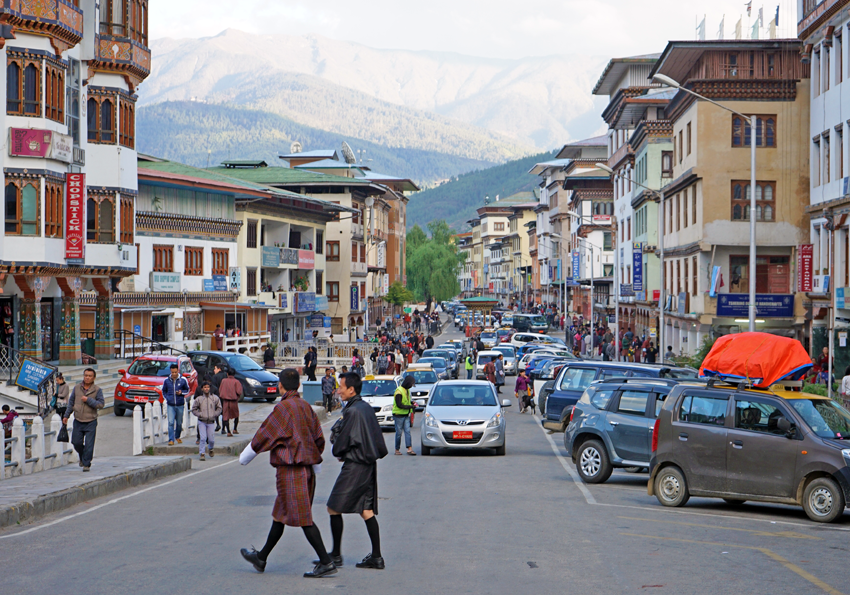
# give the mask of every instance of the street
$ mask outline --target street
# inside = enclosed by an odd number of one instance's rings
[[[537,417],[520,414],[514,406],[508,411],[507,456],[438,451],[430,457],[389,456],[379,462],[379,518],[386,571],[358,570],[353,565],[370,551],[364,522],[357,516],[346,516],[342,551],[346,565],[333,577],[311,581],[300,576],[311,567],[313,553],[299,529],[289,527],[271,556],[264,574],[258,574],[239,556],[239,547],[263,546],[275,497],[274,474],[266,453],[245,467],[229,456],[193,463],[193,471],[153,484],[124,492],[0,533],[0,558],[4,563],[3,594],[64,592],[68,587],[93,593],[161,591],[207,593],[315,593],[335,589],[352,593],[589,593],[664,592],[675,593],[848,593],[844,568],[850,519],[828,526],[809,522],[800,508],[748,503],[734,510],[718,500],[693,498],[684,509],[665,509],[645,493],[647,474],[616,471],[606,484],[591,487],[580,482],[563,448],[563,434],[546,435]],[[312,511],[329,550],[331,545],[328,516],[324,506],[340,467],[327,446]],[[419,451],[418,418],[412,437],[415,450]],[[384,434],[392,453],[393,433]],[[324,425],[326,434],[336,415]]]

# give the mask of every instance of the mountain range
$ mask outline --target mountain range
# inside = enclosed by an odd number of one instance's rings
[[[159,39],[152,42],[153,63],[151,75],[140,88],[140,105],[194,98],[208,102],[232,104],[271,112],[308,126],[395,148],[415,148],[484,161],[505,161],[592,135],[602,124],[598,114],[603,101],[589,93],[606,60],[579,56],[556,56],[508,60],[491,59],[436,52],[374,49],[354,43],[317,36],[254,35],[229,28],[216,36],[197,39]]]

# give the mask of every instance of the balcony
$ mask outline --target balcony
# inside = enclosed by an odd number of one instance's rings
[[[840,10],[843,0],[803,0],[802,7],[802,14],[798,15],[799,19],[798,24],[798,37],[803,41],[812,34],[816,28],[821,26],[825,20],[833,16]]]
[[[131,82],[131,90],[135,92],[135,86],[142,82],[150,74],[151,64],[151,51],[132,39],[103,33],[99,33],[96,37],[95,44],[95,52],[96,58],[92,63],[97,69],[115,72],[126,75]]]
[[[619,147],[615,152],[607,161],[608,167],[617,170],[620,165],[628,158],[633,157],[634,153],[632,146],[628,142]]]
[[[351,276],[364,277],[367,275],[367,264],[360,262],[351,262]]]
[[[16,30],[33,32],[39,35],[47,34],[57,54],[62,52],[80,43],[83,37],[83,10],[64,0],[40,0],[36,2],[25,2],[21,0],[3,0],[0,12],[8,16],[5,21]]]

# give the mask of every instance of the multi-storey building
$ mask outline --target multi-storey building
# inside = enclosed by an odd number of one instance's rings
[[[569,163],[565,168],[563,186],[564,196],[561,202],[571,220],[568,231],[570,235],[558,238],[562,243],[567,242],[565,253],[569,252],[568,274],[573,284],[570,310],[583,316],[585,320],[591,320],[591,312],[595,313],[593,319],[614,314],[611,300],[614,269],[613,197],[610,176],[595,165],[608,157],[607,137],[600,136],[565,145],[557,155],[558,159],[568,159]],[[590,295],[591,278],[593,281],[593,301]]]
[[[538,176],[540,180],[538,184],[540,199],[534,210],[536,215],[536,231],[538,246],[537,254],[539,275],[540,297],[544,303],[554,302],[559,304],[563,302],[560,292],[566,269],[564,259],[566,258],[565,245],[559,238],[569,236],[569,225],[568,206],[562,202],[565,195],[563,188],[564,169],[570,161],[566,159],[556,159],[535,164],[528,173]]]
[[[473,296],[472,267],[473,267],[472,258],[472,231],[457,234],[453,237],[458,249],[459,254],[463,255],[463,264],[460,271],[459,278],[459,282],[461,290],[461,294],[464,298]]]
[[[146,0],[115,2],[41,0],[37,2],[5,2],[0,8],[4,39],[0,41],[8,72],[1,85],[8,100],[3,120],[9,150],[2,156],[5,191],[5,223],[0,242],[0,342],[29,356],[69,364],[81,361],[81,309],[92,312],[96,356],[111,359],[114,351],[113,294],[121,278],[134,275],[136,262],[134,208],[137,192],[135,136],[135,107],[137,87],[150,73]]]
[[[756,274],[758,330],[802,338],[804,311],[792,265],[797,261],[797,247],[810,236],[804,216],[808,202],[809,118],[810,83],[808,66],[800,60],[801,43],[797,40],[758,40],[670,42],[650,73],[666,75],[687,88],[748,116],[757,114],[756,213],[756,244],[759,250],[755,272],[749,269],[750,217],[750,128],[747,120],[680,89],[665,109],[673,127],[673,178],[665,188],[665,212],[662,233],[665,248],[666,320],[665,340],[677,352],[694,353],[709,330],[720,334],[747,329],[749,277]],[[716,267],[718,283],[710,283]]]
[[[823,292],[834,288],[845,295],[850,295],[850,229],[847,216],[850,212],[850,125],[847,99],[842,95],[850,89],[847,81],[850,76],[850,0],[798,0],[798,34],[803,44],[803,58],[811,64],[811,108],[809,114],[810,177],[809,202],[810,246],[804,246],[807,254],[804,262],[808,279],[815,279],[818,283],[804,283],[803,289],[812,291],[814,299],[805,305],[811,309],[814,325],[825,327],[827,323],[826,309],[830,304]],[[844,300],[836,301],[836,326],[845,327],[850,315],[850,305]],[[816,349],[826,340],[825,335],[815,336]],[[828,274],[833,283],[822,283]],[[836,228],[830,232],[830,221]],[[830,256],[834,257],[834,267],[830,262]]]
[[[534,294],[529,291],[529,280],[532,270],[529,248],[528,224],[536,221],[536,214],[533,209],[537,206],[537,202],[528,202],[515,205],[512,209],[512,214],[508,217],[509,233],[506,238],[510,243],[510,267],[508,281],[508,289],[512,300],[524,303]]]

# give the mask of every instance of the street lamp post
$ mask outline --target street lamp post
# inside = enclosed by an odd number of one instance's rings
[[[655,74],[653,78],[657,81],[671,87],[678,89],[739,116],[750,123],[751,168],[750,185],[750,234],[749,257],[749,284],[748,331],[755,332],[756,308],[756,211],[757,206],[756,195],[756,143],[757,115],[747,116],[682,86],[676,81],[662,74]]]

